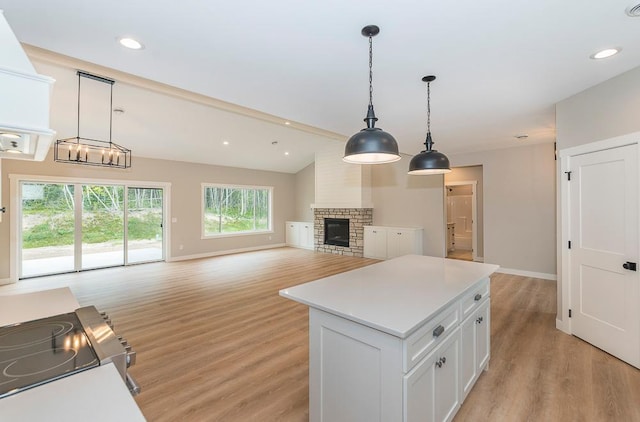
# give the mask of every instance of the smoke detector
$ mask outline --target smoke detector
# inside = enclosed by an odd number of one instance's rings
[[[627,15],[631,17],[640,17],[640,4],[635,4],[637,5],[627,7],[626,10],[625,9]]]

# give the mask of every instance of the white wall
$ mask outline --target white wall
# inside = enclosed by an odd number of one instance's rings
[[[464,154],[449,155],[452,166],[483,165],[484,227],[484,262],[500,265],[503,270],[547,277],[556,277],[556,251],[555,170],[554,147],[551,143]]]
[[[348,163],[341,160],[344,154],[344,143],[336,143],[323,146],[322,150],[316,152],[315,159],[315,203],[317,208],[371,208],[371,186],[370,165],[360,165]]]
[[[315,163],[313,163],[296,173],[295,178],[295,221],[303,221],[312,222],[314,218],[313,211],[311,206],[315,201]]]
[[[566,99],[556,104],[556,122],[557,144],[558,150],[640,131],[640,66]]]
[[[404,154],[402,160],[388,164],[371,165],[372,183],[372,197],[374,206],[373,217],[375,225],[405,227],[424,227],[424,255],[443,257],[445,252],[445,216],[443,175],[427,176],[411,176],[407,174],[410,157]]]

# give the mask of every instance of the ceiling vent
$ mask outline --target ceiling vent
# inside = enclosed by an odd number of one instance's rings
[[[635,4],[637,5],[627,7],[626,10],[626,14],[631,17],[640,17],[640,4]]]

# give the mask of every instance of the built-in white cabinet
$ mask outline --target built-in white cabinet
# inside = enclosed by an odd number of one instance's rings
[[[314,230],[313,223],[307,222],[298,222],[288,221],[286,224],[285,241],[288,246],[309,249],[314,249]]]
[[[471,389],[480,375],[483,369],[487,369],[490,353],[490,326],[489,291],[488,286],[482,286],[464,299],[462,303],[466,310],[463,321],[461,325],[461,362],[460,366],[461,376],[462,398],[466,398]]]
[[[364,257],[378,259],[390,259],[400,256],[412,254],[423,255],[423,228],[406,228],[379,226],[364,226]]]

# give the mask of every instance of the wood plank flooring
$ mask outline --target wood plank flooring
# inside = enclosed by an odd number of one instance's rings
[[[144,390],[136,399],[148,421],[308,421],[308,313],[306,307],[278,296],[278,290],[322,277],[372,264],[374,260],[315,253],[301,249],[281,248],[191,261],[149,264],[25,280],[15,285],[0,287],[0,293],[25,292],[68,285],[82,305],[94,305],[110,314],[117,332],[125,336],[138,353],[138,363],[130,370]],[[483,374],[456,417],[458,421],[640,421],[640,371],[575,338],[555,329],[556,286],[554,282],[497,274],[492,279],[492,357],[489,371]]]

